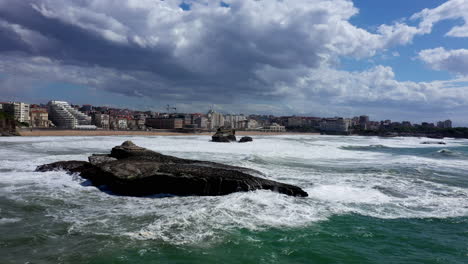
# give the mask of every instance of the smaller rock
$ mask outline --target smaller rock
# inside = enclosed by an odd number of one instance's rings
[[[442,141],[426,141],[421,143],[422,144],[433,144],[446,145],[446,143]]]
[[[253,141],[252,137],[246,136],[242,137],[239,141],[239,143],[251,142]]]
[[[71,172],[80,172],[83,168],[84,167],[88,165],[88,162],[84,161],[77,161],[71,160],[73,161],[60,161],[48,164],[42,165],[37,167],[35,171],[44,172],[48,171],[61,170],[65,170]]]

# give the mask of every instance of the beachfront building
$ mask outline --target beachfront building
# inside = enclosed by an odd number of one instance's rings
[[[127,121],[127,126],[129,130],[144,130],[146,129],[145,122],[146,119],[130,118]]]
[[[230,128],[239,129],[244,128],[245,125],[244,125],[246,118],[245,116],[241,114],[242,115],[225,115],[224,118],[224,127],[226,128]]]
[[[351,121],[350,119],[338,118],[326,118],[325,120],[324,118],[320,124],[320,128],[322,131],[329,132],[347,133],[349,131],[350,123],[351,125]],[[368,123],[365,124],[368,125]]]
[[[196,124],[198,128],[202,129],[206,129],[207,127],[208,120],[207,118],[203,116],[199,116],[199,117],[195,119],[194,123]]]
[[[47,110],[48,109],[39,107],[35,107],[30,109],[30,126],[33,128],[46,128],[50,127],[50,123],[51,123],[49,119]]]
[[[92,129],[97,127],[91,125],[91,118],[83,113],[72,107],[67,102],[63,101],[50,101],[48,104],[49,116],[50,120],[54,123],[56,127],[60,128],[71,129]]]
[[[282,126],[276,123],[274,123],[269,126],[264,126],[264,127],[260,129],[260,131],[265,132],[285,132],[285,126]]]
[[[108,114],[94,113],[92,117],[92,123],[98,127],[104,129],[109,129],[110,125],[110,118]]]
[[[30,105],[22,102],[9,102],[7,103],[3,103],[2,105],[3,111],[12,116],[13,116],[16,121],[30,124]]]
[[[184,123],[184,119],[182,118],[147,118],[146,121],[146,126],[151,127],[157,129],[179,129],[183,128]]]
[[[304,119],[301,117],[297,117],[293,116],[288,118],[287,123],[288,127],[301,127],[305,125],[305,119]]]
[[[224,115],[215,111],[211,109],[207,114],[208,120],[208,129],[213,130],[218,128],[224,126]]]

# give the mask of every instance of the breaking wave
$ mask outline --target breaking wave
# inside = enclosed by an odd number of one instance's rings
[[[195,244],[203,241],[216,242],[228,233],[239,229],[260,230],[274,227],[289,228],[311,225],[320,221],[327,221],[332,215],[357,214],[383,219],[404,218],[442,218],[468,216],[468,184],[465,176],[468,172],[468,163],[464,151],[468,145],[468,141],[450,141],[446,149],[430,149],[411,138],[383,139],[363,137],[286,136],[276,137],[254,137],[254,142],[247,144],[218,144],[210,142],[207,136],[189,137],[133,137],[135,143],[164,153],[187,158],[198,158],[247,167],[259,171],[271,179],[298,185],[310,193],[308,198],[291,197],[267,191],[256,191],[216,197],[181,197],[143,198],[108,195],[91,186],[86,186],[82,178],[61,172],[38,173],[33,171],[36,165],[59,160],[72,159],[84,160],[92,152],[108,152],[111,147],[124,141],[126,137],[86,138],[78,142],[73,138],[27,138],[21,142],[8,139],[0,139],[8,144],[0,144],[0,198],[39,206],[45,210],[44,214],[58,223],[66,223],[70,234],[88,233],[130,237],[136,240],[159,240],[174,244]],[[392,152],[380,152],[371,150],[385,150],[400,151],[405,149],[414,149],[414,154],[396,155]],[[2,225],[21,221],[21,216],[0,219]],[[458,159],[436,159],[428,153],[453,157]]]

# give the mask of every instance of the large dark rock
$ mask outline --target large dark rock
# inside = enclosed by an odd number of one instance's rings
[[[113,148],[110,155],[96,154],[89,157],[90,162],[82,161],[65,161],[42,165],[35,170],[40,171],[65,170],[71,173],[78,173],[83,177],[90,180],[96,186],[105,185],[108,189],[117,194],[136,196],[144,196],[156,194],[191,195],[223,195],[235,192],[262,189],[269,190],[289,195],[306,197],[307,193],[297,186],[281,183],[251,175],[250,173],[259,173],[249,169],[212,162],[183,159],[166,155],[137,146],[130,141],[126,141],[122,145]]]
[[[216,133],[212,136],[212,141],[215,142],[226,142],[226,143],[237,140],[235,134],[235,130],[233,129],[225,129],[221,127],[222,128],[218,128]]]
[[[239,141],[239,143],[251,142],[253,141],[252,137],[246,136],[242,137]]]

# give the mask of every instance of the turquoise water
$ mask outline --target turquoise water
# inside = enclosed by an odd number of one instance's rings
[[[0,138],[0,263],[464,263],[468,262],[468,141],[448,139],[446,145],[423,145],[419,143],[430,139],[404,138],[385,139],[374,137],[303,136],[254,137],[253,144],[218,144],[209,142],[206,136],[193,137],[132,137],[133,142],[160,152],[181,157],[203,159],[248,167],[261,171],[265,177],[298,185],[310,193],[308,198],[290,197],[266,191],[233,194],[220,197],[189,197],[139,198],[112,196],[101,192],[78,177],[59,172],[36,173],[32,171],[37,165],[58,160],[85,159],[91,153],[104,153],[128,137],[92,137]]]

